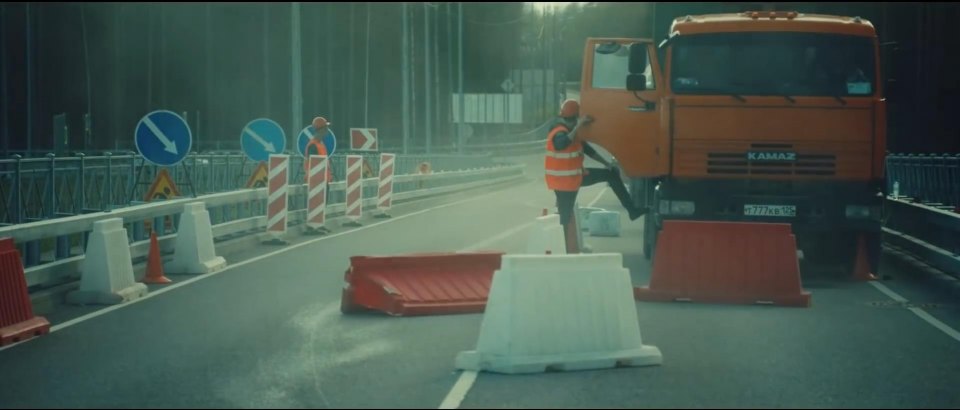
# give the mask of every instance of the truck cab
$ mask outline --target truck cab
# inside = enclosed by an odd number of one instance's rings
[[[879,237],[886,135],[886,114],[879,68],[879,43],[872,23],[856,17],[810,15],[794,12],[750,12],[676,18],[671,26],[669,38],[656,47],[650,39],[590,38],[586,44],[581,94],[582,113],[594,117],[595,122],[581,131],[585,139],[609,150],[630,182],[634,201],[654,208],[645,221],[645,253],[650,257],[664,219],[790,223],[801,247],[819,255],[849,258],[863,234]]]

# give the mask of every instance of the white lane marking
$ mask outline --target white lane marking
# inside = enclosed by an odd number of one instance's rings
[[[439,409],[457,409],[472,387],[477,378],[478,374],[476,371],[463,371],[454,385],[442,402]],[[517,233],[532,226],[535,222],[529,222],[513,228],[500,234],[465,248],[459,252],[466,252],[480,249]]]
[[[919,317],[959,342],[960,342],[960,333],[934,317],[920,308],[910,307],[909,310]]]
[[[478,375],[477,371],[463,371],[459,378],[451,390],[441,404],[439,409],[457,409],[465,398],[467,394],[476,380]]]
[[[178,288],[215,276],[233,269],[265,259],[295,249],[313,244],[321,241],[333,239],[344,235],[361,231],[385,224],[401,220],[433,211],[450,207],[473,201],[502,192],[498,190],[470,198],[429,208],[357,228],[327,236],[313,239],[272,252],[227,266],[225,269],[179,282],[151,292],[141,298],[122,304],[111,306],[51,327],[50,334],[55,332],[98,317],[114,311],[166,293]],[[0,347],[1,351],[33,341],[40,338],[32,338],[16,344]]]
[[[927,312],[920,308],[910,307],[907,309],[926,322],[960,343],[960,332],[952,328],[934,317]],[[907,303],[908,300],[897,294],[881,283],[870,282],[874,287],[895,301],[901,303]]]
[[[488,246],[491,244],[513,235],[532,226],[536,221],[532,221],[515,227],[509,230],[480,242],[463,249],[459,252],[465,252],[478,250]]]
[[[881,283],[873,282],[871,280],[870,284],[878,290],[895,301],[900,303],[904,303],[908,302],[908,300],[897,294]]]

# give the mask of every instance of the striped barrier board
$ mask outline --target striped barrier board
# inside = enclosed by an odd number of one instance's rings
[[[381,154],[380,159],[380,168],[378,190],[378,205],[377,207],[380,212],[376,217],[384,218],[389,217],[388,212],[392,206],[393,181],[395,164],[395,154]]]
[[[285,243],[284,237],[287,229],[288,172],[289,166],[289,156],[285,155],[271,155],[269,159],[267,230],[271,237],[270,242],[275,243]]]
[[[360,226],[359,220],[361,219],[362,215],[362,156],[356,155],[348,155],[346,163],[347,168],[346,183],[346,216],[349,221],[343,225],[347,226]]]
[[[327,156],[310,155],[309,160],[308,193],[308,212],[307,229],[308,233],[318,233],[326,230],[325,225],[325,215],[326,193],[327,185],[326,176],[328,164],[328,160]]]

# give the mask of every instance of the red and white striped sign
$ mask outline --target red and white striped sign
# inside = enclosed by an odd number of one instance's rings
[[[325,210],[327,182],[325,177],[328,164],[328,160],[326,156],[311,155],[309,158],[308,194],[308,215],[307,226],[312,229],[319,229],[324,227],[325,221]]]
[[[285,155],[271,155],[269,159],[268,188],[268,196],[267,231],[278,239],[286,233],[287,223],[288,176],[289,156]]]
[[[351,142],[351,150],[356,151],[378,151],[377,134],[377,129],[359,128],[350,128]]]
[[[394,174],[395,154],[381,154],[380,159],[379,189],[378,192],[378,209],[383,212],[388,211],[392,205],[393,179]]]
[[[362,156],[347,155],[347,162],[346,195],[346,216],[350,219],[355,222],[361,218],[362,214]]]

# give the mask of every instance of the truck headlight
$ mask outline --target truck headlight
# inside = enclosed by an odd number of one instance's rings
[[[693,215],[696,209],[694,201],[661,201],[660,206],[660,213],[666,215]]]

